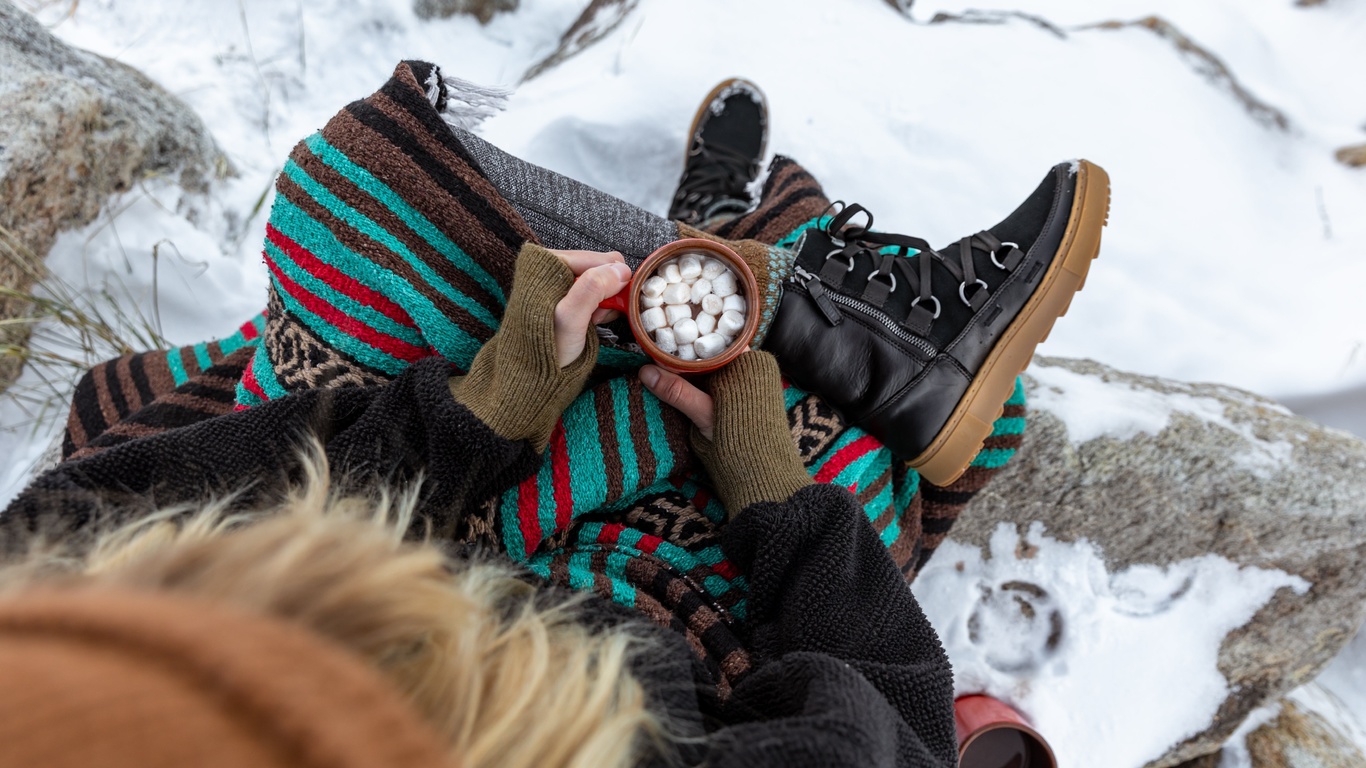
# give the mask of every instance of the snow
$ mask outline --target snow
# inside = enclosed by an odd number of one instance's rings
[[[987,557],[974,547],[946,541],[911,587],[948,649],[954,668],[956,694],[986,692],[1024,711],[1053,747],[1060,765],[1140,766],[1162,755],[1168,747],[1204,729],[1230,691],[1217,666],[1218,649],[1226,633],[1244,624],[1282,587],[1303,594],[1311,584],[1281,571],[1242,567],[1214,554],[1182,561],[1163,568],[1142,564],[1114,573],[1107,572],[1102,551],[1086,540],[1064,543],[1047,536],[1044,524],[1035,522],[1023,536],[1005,522],[993,532]]]
[[[1174,414],[1181,413],[1237,434],[1247,446],[1247,451],[1233,457],[1239,466],[1260,476],[1265,476],[1289,465],[1295,445],[1287,440],[1269,440],[1257,434],[1251,424],[1236,423],[1227,417],[1224,402],[1211,396],[1151,389],[1140,389],[1130,384],[1103,380],[1101,376],[1075,372],[1066,368],[1035,361],[1028,372],[1038,385],[1028,393],[1030,408],[1050,413],[1062,421],[1072,445],[1080,445],[1103,436],[1123,441],[1140,434],[1155,436],[1168,427]],[[1282,406],[1258,400],[1259,407],[1288,412]]]
[[[243,0],[215,3],[21,0],[68,42],[130,64],[184,99],[204,120],[238,172],[201,198],[187,198],[162,180],[150,180],[112,203],[101,221],[62,235],[47,260],[53,272],[98,300],[106,289],[153,320],[173,344],[226,334],[262,307],[266,274],[258,253],[274,176],[292,146],[347,102],[373,91],[403,57],[433,59],[449,74],[514,90],[506,112],[484,123],[482,134],[509,151],[661,213],[667,208],[696,101],[721,79],[741,75],[765,87],[772,114],[770,150],[800,158],[835,196],[863,203],[876,213],[878,226],[948,243],[1008,214],[1054,163],[1084,156],[1110,171],[1114,195],[1109,229],[1085,290],[1039,351],[1047,355],[1094,358],[1119,369],[1183,380],[1215,381],[1277,397],[1296,395],[1319,402],[1366,387],[1366,330],[1356,297],[1366,278],[1366,177],[1333,161],[1334,149],[1366,140],[1366,80],[1349,73],[1366,71],[1366,4],[1337,2],[1306,10],[1287,0],[917,0],[910,20],[879,0],[645,0],[598,43],[528,82],[522,75],[552,52],[587,0],[530,0],[484,27],[467,18],[420,22],[405,0]],[[949,542],[915,586],[945,640],[964,691],[982,687],[1019,705],[1050,735],[1063,765],[1139,766],[1205,720],[1227,687],[1213,663],[1219,640],[1282,587],[1303,588],[1294,578],[1208,558],[1108,574],[1092,544],[1055,542],[1036,526],[1022,540],[999,531],[989,558]],[[1074,440],[1157,432],[1178,412],[1235,429],[1211,397],[1158,398],[1039,365],[1033,405],[1064,417]],[[61,411],[35,415],[4,398],[0,410],[0,504],[16,493],[61,427]],[[1226,86],[1210,82],[1166,40],[1143,28],[1081,29],[1098,21],[1135,19],[1158,13],[1222,60],[1248,93],[1287,116],[1287,131],[1256,121]],[[1359,718],[1366,717],[1366,641],[1358,640],[1318,682]],[[1003,610],[1032,593],[1002,589],[1012,579],[1038,585],[1064,623],[1056,651],[1042,658],[1053,628],[1022,627]],[[1018,17],[999,24],[928,23],[938,11],[961,13],[969,8],[1037,13],[1063,34]],[[1293,446],[1268,444],[1248,465],[1271,471]],[[978,638],[972,642],[967,623],[979,603]],[[31,370],[20,386],[38,386]]]

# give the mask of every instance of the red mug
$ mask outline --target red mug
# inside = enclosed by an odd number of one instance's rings
[[[637,343],[656,365],[679,374],[701,374],[717,370],[732,361],[746,350],[758,330],[759,316],[759,295],[757,281],[751,268],[735,251],[722,243],[700,238],[686,238],[666,244],[652,253],[637,267],[628,286],[620,292],[600,303],[600,307],[619,311],[626,314]],[[644,331],[640,319],[640,292],[644,282],[653,275],[659,265],[667,259],[691,252],[721,260],[734,271],[740,283],[747,306],[745,326],[730,345],[718,355],[702,360],[685,361],[658,348],[650,334]]]
[[[957,699],[954,704],[960,768],[1057,768],[1056,759],[1047,741],[1033,729],[1022,715],[1010,706],[992,697],[981,695],[967,695]]]

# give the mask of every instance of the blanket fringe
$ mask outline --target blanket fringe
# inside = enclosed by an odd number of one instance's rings
[[[479,85],[463,79],[451,76],[443,76],[438,67],[434,67],[425,84],[427,98],[438,110],[445,122],[453,128],[470,131],[490,117],[504,110],[512,91],[501,87]]]

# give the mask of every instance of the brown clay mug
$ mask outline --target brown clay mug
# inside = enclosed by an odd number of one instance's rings
[[[1012,707],[992,697],[981,695],[966,695],[955,700],[955,723],[959,748],[959,768],[1056,768],[1057,764],[1051,748],[1043,737],[1031,727],[1024,717]]]
[[[702,238],[686,238],[669,243],[650,254],[636,269],[628,286],[619,293],[603,301],[599,307],[621,311],[627,315],[632,332],[643,351],[660,367],[679,374],[700,374],[714,371],[726,365],[744,352],[757,333],[759,320],[758,285],[753,272],[743,259],[726,245]],[[747,306],[745,326],[730,345],[718,355],[705,359],[686,361],[658,348],[650,334],[643,329],[640,318],[641,311],[640,294],[644,282],[652,276],[664,261],[693,252],[723,261],[735,273]]]

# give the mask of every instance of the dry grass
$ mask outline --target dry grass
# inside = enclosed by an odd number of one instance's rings
[[[96,290],[77,287],[54,275],[43,273],[40,260],[10,231],[0,227],[0,262],[14,267],[30,287],[22,289],[0,284],[0,298],[28,308],[17,317],[0,317],[0,330],[19,331],[13,336],[28,338],[27,343],[0,342],[0,360],[18,361],[30,375],[27,382],[17,383],[0,393],[0,399],[16,402],[29,417],[26,424],[36,427],[54,415],[54,409],[64,409],[74,383],[84,371],[98,362],[125,354],[168,347],[154,309],[150,318],[126,293],[107,286]]]

